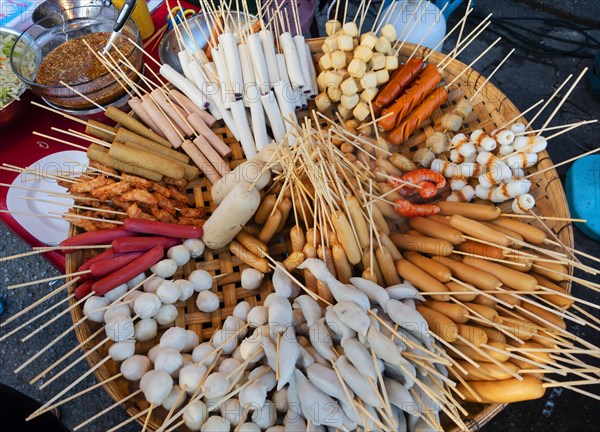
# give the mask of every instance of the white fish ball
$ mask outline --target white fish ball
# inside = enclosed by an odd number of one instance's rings
[[[213,280],[211,274],[204,270],[195,270],[188,276],[188,280],[194,284],[194,288],[196,292],[204,291],[205,290],[209,290],[213,285]]]
[[[247,317],[247,321],[250,325],[250,326],[255,328],[264,325],[268,320],[268,309],[264,306],[254,306],[248,313]]]
[[[252,421],[257,424],[260,428],[264,430],[276,424],[277,418],[277,411],[275,406],[272,401],[266,400],[262,407],[256,410],[252,414]]]
[[[149,269],[158,276],[164,278],[168,278],[174,275],[177,269],[177,265],[175,261],[171,259],[163,259]]]
[[[522,180],[525,175],[524,171],[522,168],[514,167],[516,168],[511,168],[511,169],[513,173],[513,178],[516,180]]]
[[[196,305],[200,311],[208,313],[216,311],[219,307],[219,300],[218,295],[211,291],[201,291],[198,295],[196,301]]]
[[[173,379],[166,372],[153,370],[146,373],[142,378],[146,377],[143,388],[140,386],[144,394],[145,399],[149,402],[155,405],[161,405],[170,393],[173,386]]]
[[[489,136],[482,138],[478,143],[478,147],[484,150],[485,151],[492,151],[496,148],[497,144],[496,140],[493,138]]]
[[[248,267],[242,271],[241,276],[241,284],[242,288],[249,290],[253,290],[258,288],[261,284],[264,277],[263,273],[253,268]]]
[[[189,249],[184,245],[178,245],[172,247],[168,249],[167,253],[167,257],[175,262],[177,266],[182,266],[186,264],[190,259],[191,255]]]
[[[251,305],[246,301],[241,301],[243,302],[238,303],[233,310],[232,315],[237,317],[244,321],[248,320],[247,319],[248,314],[251,309]]]
[[[482,199],[487,200],[491,199],[491,189],[487,188],[480,184],[478,184],[475,189],[475,194],[478,198]]]
[[[180,386],[176,384],[172,388],[169,394],[165,399],[162,404],[163,409],[170,411],[175,405],[175,410],[184,404],[186,399],[184,396],[180,397],[181,390]]]
[[[201,256],[204,252],[205,246],[202,240],[198,239],[189,239],[184,241],[183,245],[188,249],[192,258],[196,258]]]
[[[181,301],[185,301],[192,297],[192,296],[194,292],[194,286],[192,282],[188,280],[184,279],[179,279],[174,281],[178,286],[181,291],[181,292],[180,296],[178,300]]]
[[[127,316],[119,315],[114,317],[106,323],[105,328],[106,334],[108,338],[116,342],[120,342],[133,339],[134,337],[134,326],[132,318]]]
[[[106,298],[111,302],[114,302],[119,299],[123,297],[128,290],[128,285],[124,283],[118,286],[107,292],[104,296]]]
[[[241,362],[232,358],[225,358],[221,363],[219,367],[219,372],[223,373],[226,375],[228,375],[235,370],[241,365]]]
[[[138,297],[142,295],[143,293],[137,290],[132,290],[124,297],[123,302],[127,303],[129,307],[131,312],[135,311],[134,310],[135,301]]]
[[[154,318],[159,325],[167,325],[175,321],[177,317],[178,313],[177,308],[173,305],[165,304],[160,306],[160,307]]]
[[[206,421],[201,428],[201,432],[229,432],[231,427],[229,420],[219,416],[210,416]]]
[[[140,380],[145,373],[151,369],[151,363],[147,356],[141,355],[135,355],[125,360],[121,365],[120,371],[127,380],[132,381],[136,381]]]
[[[157,334],[157,324],[155,320],[151,318],[139,320],[135,325],[135,339],[138,341],[143,342],[151,340],[155,338]]]
[[[222,347],[223,353],[226,354],[230,354],[235,349],[237,345],[237,341],[236,337],[232,337],[235,333],[226,331],[222,329],[218,329],[214,334],[212,343],[214,348]]]
[[[85,301],[83,309],[83,313],[90,321],[100,323],[104,322],[105,309],[110,303],[109,299],[105,297],[92,296]]]
[[[176,349],[172,348],[161,348],[159,352],[155,359],[154,364],[154,369],[158,371],[163,371],[171,375],[177,373],[182,366],[183,362],[181,354]]]
[[[152,277],[148,281],[144,282],[143,287],[144,292],[153,293],[155,293],[158,288],[164,279],[160,277],[156,276]]]
[[[511,145],[500,145],[502,146],[498,147],[498,155],[501,156],[506,156],[514,152],[514,147]]]
[[[134,355],[135,351],[135,342],[133,341],[114,342],[110,347],[108,353],[112,360],[119,362],[127,359]]]
[[[246,326],[246,322],[235,316],[231,315],[231,316],[227,317],[223,324],[223,329],[230,334],[234,333],[238,333],[237,339],[243,339],[246,335],[248,331]]]
[[[161,307],[161,301],[159,297],[155,294],[151,293],[144,293],[135,300],[134,307],[134,312],[142,319],[152,318],[157,314]]]
[[[193,431],[197,431],[201,430],[202,426],[206,421],[208,417],[208,410],[205,404],[201,401],[196,401],[186,407],[183,413],[182,417],[185,423],[186,427]]]
[[[465,157],[471,157],[476,154],[477,154],[477,150],[474,143],[470,142],[465,142],[467,143],[462,144],[457,147],[458,153]]]
[[[161,348],[172,348],[180,352],[182,351],[186,344],[187,340],[187,334],[186,329],[179,327],[171,327],[165,331],[165,333],[161,336],[160,343]]]
[[[170,280],[166,280],[161,283],[156,292],[156,294],[160,300],[164,304],[172,304],[176,302],[179,298],[181,294],[181,290],[178,285],[174,282]]]
[[[187,353],[191,353],[195,347],[197,347],[199,343],[199,337],[197,333],[191,330],[186,330],[186,343],[182,351],[183,352]]]
[[[215,399],[224,395],[227,393],[227,389],[229,382],[225,374],[218,372],[214,372],[207,376],[202,386],[202,391],[206,398]]]
[[[113,318],[117,316],[122,316],[131,317],[131,311],[128,305],[119,302],[112,305],[106,309],[104,316],[104,320],[107,322]]]
[[[160,345],[159,346],[158,344],[149,349],[149,350],[147,354],[148,357],[152,363],[154,363],[158,354],[161,350]]]
[[[145,272],[142,272],[137,276],[130,280],[126,283],[128,287],[130,289],[135,287],[142,283],[146,278]]]
[[[211,364],[214,360],[216,353],[214,348],[210,342],[203,342],[195,348],[192,353],[192,358],[195,363],[202,363],[207,366]]]
[[[450,141],[452,146],[459,146],[462,144],[469,142],[469,138],[463,133],[458,133],[452,137]]]
[[[504,146],[512,144],[515,138],[515,133],[512,131],[508,129],[504,129],[502,130],[496,131],[492,133],[492,135],[497,141],[501,146]]]
[[[191,395],[191,394],[195,393],[199,386],[207,371],[207,368],[203,365],[190,364],[181,368],[179,372],[179,385],[183,388],[185,387],[187,393]]]
[[[289,408],[287,393],[288,387],[283,388],[275,391],[272,396],[272,400],[275,406],[278,413],[286,413]]]
[[[239,400],[236,398],[230,398],[221,404],[220,409],[221,415],[229,421],[233,427],[238,426],[242,418],[243,413],[243,409],[240,404]]]

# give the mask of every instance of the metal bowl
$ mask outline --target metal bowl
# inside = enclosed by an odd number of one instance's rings
[[[37,23],[43,20],[43,25],[49,28],[61,24],[65,20],[70,20],[77,17],[73,10],[75,8],[85,7],[89,6],[93,7],[102,6],[104,2],[101,0],[46,0],[38,6],[35,9],[32,15],[32,22]],[[43,19],[52,17],[52,19]]]
[[[15,73],[32,91],[40,96],[48,103],[59,109],[88,114],[101,110],[97,105],[104,107],[120,100],[127,95],[125,91],[108,72],[94,79],[70,86],[76,91],[61,85],[41,85],[36,80],[37,72],[42,61],[49,53],[67,41],[88,34],[103,32],[111,33],[118,12],[113,8],[97,6],[84,6],[70,10],[68,15],[76,18],[70,19],[61,12],[42,19],[25,31],[17,41],[11,53],[11,65]],[[141,46],[141,38],[137,27],[131,18],[122,30],[120,37],[128,37]],[[142,71],[143,63],[143,56],[140,50],[134,48],[127,54],[128,60],[138,71]],[[33,71],[23,66],[28,58],[33,58],[36,66]],[[61,22],[58,26],[48,27],[48,23],[57,19]],[[136,80],[137,74],[132,71],[128,71],[129,79]],[[69,67],[69,63],[64,66]]]
[[[182,36],[182,42],[190,52],[194,52],[197,48],[202,49],[207,43],[207,37],[210,37],[212,30],[209,26],[203,13],[200,13],[187,20],[187,24],[182,23],[178,24],[177,32],[173,28],[164,36],[159,46],[158,53],[161,63],[170,65],[180,73],[183,72],[179,61],[178,54],[180,50],[180,46],[178,40],[178,34]],[[256,20],[256,16],[239,13],[239,22],[237,13],[233,13],[228,16],[227,26],[234,29],[238,24],[242,26],[249,24],[253,24]],[[193,37],[193,41],[189,38],[188,31],[188,27],[191,32]]]
[[[18,99],[14,99],[2,108],[0,110],[0,131],[11,124],[24,113],[29,106],[29,102],[31,98],[31,94],[28,92],[26,86],[17,95]],[[15,42],[21,33],[15,29],[4,27],[0,27],[0,34],[5,35],[11,35],[15,36]]]

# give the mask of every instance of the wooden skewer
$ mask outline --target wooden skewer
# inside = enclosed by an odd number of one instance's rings
[[[584,395],[592,398],[596,400],[600,400],[600,396],[583,390],[575,386],[572,386],[564,383],[560,383],[561,388],[562,387],[570,390]],[[544,381],[551,382],[555,382],[543,376],[542,380]]]
[[[500,62],[493,71],[489,74],[485,80],[470,98],[469,101],[472,102],[479,93],[486,85],[493,76],[513,53],[516,49],[514,47]]]
[[[91,272],[91,270],[87,270],[85,271],[77,272],[65,275],[56,276],[38,280],[8,286],[7,289],[13,289],[35,285],[42,283],[68,278],[70,277],[83,275]]]
[[[488,51],[492,49],[492,48],[503,38],[499,37],[491,44],[468,65],[457,75],[456,75],[450,83],[446,85],[447,90],[448,89],[465,73],[472,68],[473,65],[484,56],[486,55]]]
[[[150,409],[151,408],[148,408],[144,410],[126,420],[105,432],[114,432],[126,425],[136,420],[146,414]]]
[[[36,131],[31,132],[37,136],[38,136],[58,142],[85,151],[87,151],[87,147],[80,145],[67,141],[48,135],[40,133]]]
[[[596,379],[598,380],[580,380],[560,382],[557,381],[553,382],[547,382],[541,385],[544,388],[559,387],[564,386],[568,386],[589,385],[600,384],[600,379]],[[598,396],[598,400],[600,400],[600,396]]]
[[[73,204],[63,203],[57,202],[59,201],[46,200],[34,197],[19,196],[20,200],[21,199],[41,202],[64,206],[78,209],[94,211],[95,212],[111,214],[120,215],[127,215],[127,213],[125,212],[113,210],[98,208],[94,207],[84,206]]]
[[[126,396],[93,416],[76,426],[75,426],[73,430],[76,431],[82,428],[108,412],[118,406],[119,406],[128,400],[140,394],[143,391],[139,389],[134,392]]]
[[[501,130],[513,123],[522,117],[542,103],[545,102],[543,98],[528,108],[527,109],[516,116],[499,127],[498,130]]]
[[[82,215],[77,214],[67,213],[49,212],[50,215],[61,215],[63,219],[75,219],[79,218],[89,220],[100,222],[113,223],[113,224],[122,225],[124,224],[124,222],[115,220],[99,218]]]
[[[142,429],[142,432],[145,432],[147,429],[152,412],[156,404],[152,403],[151,404]]]
[[[541,216],[537,216],[542,220],[560,221],[573,222],[577,222],[586,223],[587,221],[586,219],[568,218],[563,217]],[[502,217],[517,218],[532,219],[536,216],[522,214],[503,213],[499,215]]]
[[[0,324],[0,328],[4,326],[15,320],[24,314],[28,312],[50,298],[64,290],[68,288],[79,281],[80,277],[77,277],[72,280],[60,286],[44,296],[27,307],[23,309],[9,318],[7,320]]]

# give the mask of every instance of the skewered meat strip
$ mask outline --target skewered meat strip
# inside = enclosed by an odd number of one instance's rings
[[[198,219],[203,217],[204,215],[204,210],[199,208],[190,208],[182,207],[184,208],[180,208],[180,213],[179,213],[181,217],[193,218],[197,218]]]
[[[205,221],[204,219],[200,219],[184,217],[180,217],[177,222],[180,224],[185,225],[189,225],[198,226],[200,227],[204,225]]]
[[[181,179],[175,179],[167,177],[163,177],[163,182],[167,185],[175,187],[178,191],[183,192],[188,184],[188,181],[183,178]]]
[[[175,215],[176,214],[176,210],[173,204],[168,198],[161,194],[157,192],[155,192],[152,194],[157,201],[159,207],[171,215]]]
[[[96,189],[92,191],[92,196],[100,199],[104,201],[112,198],[116,198],[125,193],[131,186],[130,182],[123,181],[118,182],[110,184]]]
[[[114,182],[114,180],[109,179],[103,175],[99,175],[91,180],[89,180],[71,184],[67,185],[70,193],[79,195],[85,193],[89,193],[97,189],[110,184]]]
[[[128,217],[132,218],[136,218],[149,220],[156,221],[157,219],[153,216],[142,211],[137,204],[135,202],[129,206],[126,211],[128,215]]]
[[[134,201],[141,204],[146,205],[150,207],[156,206],[158,204],[158,200],[149,192],[143,189],[134,189],[122,194],[120,197],[121,200],[126,201]]]
[[[190,205],[192,204],[189,198],[172,187],[168,187],[169,193],[170,194],[165,196],[168,196],[176,201],[183,203],[189,206]]]
[[[167,211],[163,209],[156,207],[152,207],[151,210],[152,215],[162,222],[175,223],[177,222],[175,218]]]
[[[127,181],[131,183],[133,185],[138,188],[148,189],[152,188],[153,184],[154,183],[150,181],[133,175],[127,174],[124,173],[122,177],[123,177],[123,181]]]
[[[75,217],[65,217],[66,220],[72,224],[87,231],[94,231],[99,229],[95,222],[90,220],[77,217],[77,213],[75,213],[73,209],[69,209],[66,213],[68,215],[72,215]]]
[[[119,175],[117,171],[114,169],[106,166],[98,162],[93,161],[89,161],[89,167],[94,168],[98,169],[96,170],[104,171],[105,173],[109,173],[115,176]]]

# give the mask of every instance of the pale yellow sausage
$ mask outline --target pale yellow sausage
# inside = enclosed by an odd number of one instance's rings
[[[369,271],[375,275],[377,281],[376,281],[379,285],[383,284],[384,278],[383,280],[383,275],[379,266],[376,258],[373,252],[373,259],[371,263],[371,252],[369,248],[365,248],[363,251],[362,260],[362,265],[363,269],[369,269]],[[370,277],[369,280],[373,280]]]
[[[414,217],[408,219],[409,224],[412,228],[421,232],[425,235],[428,236],[445,240],[450,242],[455,245],[456,245],[466,242],[460,231],[455,229],[450,226],[436,222],[427,218],[421,217]]]
[[[236,241],[232,241],[229,245],[230,251],[243,262],[248,265],[263,273],[271,272],[266,258],[260,258],[253,254],[240,243]]]
[[[355,196],[347,196],[346,201],[351,220],[356,232],[359,242],[361,248],[364,248],[370,245],[370,240],[369,227],[366,219],[363,214],[361,206],[358,200]]]
[[[380,231],[385,233],[385,234],[389,235],[391,231],[388,224],[380,210],[377,206],[372,206],[372,215],[373,221],[375,225]]]
[[[242,229],[236,236],[236,240],[240,242],[243,246],[256,256],[261,257],[265,256],[260,252],[268,253],[268,248],[265,243],[261,241],[247,232],[246,230]]]
[[[452,260],[445,257],[435,256],[431,259],[448,267],[455,278],[468,283],[482,290],[496,290],[502,286],[502,282],[498,278],[491,274],[466,264]]]
[[[512,243],[505,234],[492,229],[482,223],[472,219],[467,218],[457,214],[450,216],[450,223],[452,227],[472,237],[495,244],[503,246],[508,246]]]
[[[451,280],[452,274],[449,268],[435,261],[416,252],[412,251],[406,251],[404,254],[405,259],[409,260],[412,263],[428,273],[439,281],[443,283],[447,283]],[[463,292],[465,289],[463,286]]]
[[[332,215],[332,221],[339,240],[347,256],[350,263],[354,265],[358,264],[361,260],[361,251],[355,238],[350,224],[345,214],[340,211],[335,211]]]
[[[544,295],[542,297],[565,310],[570,308],[575,301],[568,291],[558,285],[554,283],[542,276],[534,272],[529,274],[534,277],[540,286],[557,292],[564,295]],[[567,295],[568,297],[564,296]]]
[[[524,312],[522,312],[529,320],[541,326],[541,327],[550,328],[548,324],[543,321],[547,321],[564,330],[566,330],[566,324],[564,320],[560,317],[544,309],[532,304],[528,302],[523,302],[521,306],[532,314],[527,314]]]
[[[459,292],[463,293],[463,294],[452,294],[452,297],[460,301],[465,302],[469,302],[475,299],[478,296],[475,292],[475,287],[470,284],[466,284],[469,288],[463,285],[453,281],[450,281],[445,284],[449,291],[454,292]],[[474,291],[472,294],[464,294],[464,292]]]
[[[558,263],[552,263],[540,261],[534,259],[535,269],[534,271],[548,279],[558,282],[568,280],[569,271],[566,265]]]
[[[295,270],[305,259],[304,253],[300,251],[293,251],[282,263],[288,272],[291,272]]]
[[[487,226],[491,229],[498,231],[504,234],[522,242],[524,239],[520,234],[516,232],[506,228],[499,225],[495,225],[489,222],[482,222],[483,224]],[[518,245],[513,244],[513,248],[519,248],[521,247],[517,244]]]
[[[422,304],[429,308],[433,309],[440,313],[441,313],[456,323],[466,323],[469,319],[469,311],[464,306],[454,303],[440,301],[428,300]]]
[[[299,225],[296,225],[290,229],[290,236],[291,246],[293,251],[302,251],[306,242],[306,238],[302,229]]]
[[[546,238],[546,234],[540,229],[520,221],[513,218],[500,217],[492,221],[493,224],[499,226],[506,228],[518,233],[528,242],[535,244],[543,244]]]
[[[459,335],[478,347],[488,342],[488,338],[486,333],[478,327],[462,324],[457,324]]]
[[[478,327],[480,328],[486,333],[489,342],[499,342],[506,343],[507,341],[506,336],[501,332],[495,328],[481,326],[483,327]]]
[[[469,309],[473,309],[476,313],[469,311],[469,314],[480,318],[479,315],[483,316],[484,318],[493,323],[501,323],[501,318],[496,310],[492,308],[474,303],[465,303],[464,305]]]
[[[284,228],[291,210],[292,208],[292,200],[286,197],[281,200],[281,201],[278,207],[278,209],[281,213],[281,219],[279,224],[275,232],[279,232]]]
[[[505,285],[516,290],[525,291],[533,291],[537,289],[537,282],[535,278],[529,275],[506,267],[497,263],[473,257],[465,257],[464,262],[465,263],[495,276]]]
[[[317,254],[318,258],[322,260],[326,265],[330,273],[335,277],[337,277],[337,274],[331,250],[327,245],[324,249],[320,243],[317,247]]]
[[[263,198],[257,211],[254,216],[254,221],[258,224],[263,225],[271,213],[275,204],[276,200],[276,194],[269,194]]]
[[[396,261],[395,265],[399,275],[408,281],[418,289],[424,292],[447,292],[448,290],[445,285],[444,285],[436,279],[407,260],[402,259]],[[440,295],[429,296],[437,300],[444,301],[449,301],[449,295],[444,294]]]
[[[445,240],[422,236],[415,236],[407,234],[397,233],[390,234],[390,238],[399,249],[410,250],[423,253],[446,256],[452,253],[453,247],[451,243]]]
[[[541,398],[544,394],[545,390],[542,386],[542,381],[535,377],[529,376],[525,376],[521,382],[516,378],[499,381],[473,381],[469,382],[469,386],[479,395],[482,403],[509,403],[537,399]],[[465,395],[467,402],[478,402],[473,395],[472,396],[462,383],[457,386],[457,391]]]
[[[402,256],[395,245],[387,234],[383,233],[379,233],[380,237],[380,240],[383,246],[385,246],[391,254],[394,261],[395,261],[402,258]]]
[[[402,282],[396,270],[392,256],[388,250],[382,245],[382,247],[377,246],[375,250],[375,256],[378,263],[384,279],[386,286],[391,286],[399,284]]]
[[[510,379],[514,376],[504,369],[492,362],[479,362],[480,367],[478,368],[466,361],[457,360],[457,363],[469,373],[463,374],[459,368],[453,368],[452,373],[454,374],[458,373],[463,378],[467,381],[496,381]],[[506,362],[502,365],[511,371],[515,374],[518,373],[519,367],[511,362]]]
[[[483,347],[478,349],[491,357],[500,362],[504,363],[510,358],[507,351],[506,352],[507,345],[499,342],[492,342],[487,345],[505,352],[500,352]],[[484,361],[482,362],[490,361],[490,358],[474,349],[470,346],[454,341],[453,346],[458,349],[464,354],[476,362]],[[448,350],[447,354],[456,359],[463,359],[460,355],[452,350]]]
[[[480,243],[473,241],[465,241],[464,243],[454,246],[459,250],[468,254],[484,256],[496,259],[505,259],[505,257],[509,252],[497,247]]]
[[[268,218],[262,228],[258,236],[258,239],[265,243],[269,243],[269,242],[275,234],[282,218],[281,210],[275,209],[272,213]]]
[[[500,208],[489,205],[468,203],[444,201],[440,201],[436,203],[440,208],[440,214],[445,216],[460,215],[471,219],[483,221],[492,220],[496,219],[500,216],[501,212]]]
[[[427,322],[429,329],[439,337],[448,342],[453,342],[457,340],[457,336],[459,331],[455,323],[444,315],[437,311],[421,305],[417,305],[416,309],[423,317]]]
[[[346,284],[350,282],[349,280],[352,276],[352,267],[347,257],[343,248],[340,244],[334,244],[331,248],[333,259],[334,264],[336,271],[338,280],[343,283]]]

